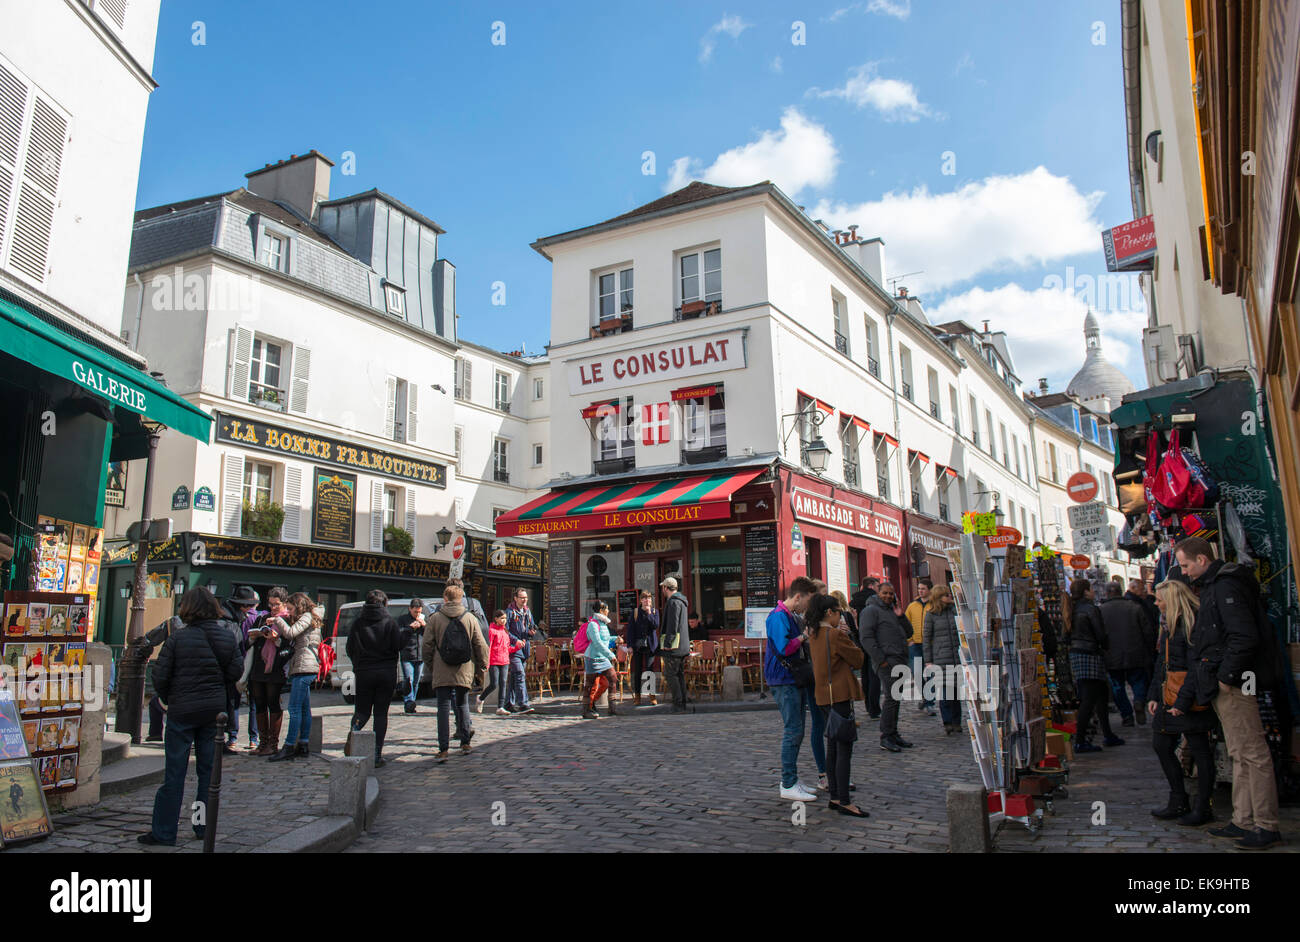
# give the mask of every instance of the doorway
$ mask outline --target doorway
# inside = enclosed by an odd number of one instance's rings
[[[320,589],[317,593],[317,600],[324,608],[324,613],[322,634],[324,638],[334,637],[335,621],[339,608],[344,604],[357,600],[357,592],[348,590]]]

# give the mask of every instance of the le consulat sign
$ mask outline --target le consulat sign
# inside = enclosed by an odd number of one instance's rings
[[[312,434],[285,427],[218,412],[215,416],[216,436],[217,441],[329,464],[353,470],[391,477],[405,481],[423,484],[442,489],[446,488],[447,470],[445,465]]]

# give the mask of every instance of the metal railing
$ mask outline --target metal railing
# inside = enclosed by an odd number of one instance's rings
[[[878,379],[880,378],[880,370],[879,363],[874,357],[868,357],[867,363],[869,372]]]
[[[881,499],[889,500],[889,483],[887,475],[878,475],[877,480],[877,494]]]
[[[913,401],[913,392],[911,384],[904,382],[902,384],[902,395],[909,401]]]
[[[286,390],[273,386],[250,381],[249,401],[254,404],[263,408],[282,412],[286,411],[288,395]]]
[[[835,346],[838,352],[848,355],[848,338],[844,335],[836,331],[835,336]]]
[[[930,413],[932,417],[938,420],[941,420],[940,406],[937,402],[931,401],[930,404]]]
[[[919,512],[921,509],[921,495],[917,492],[914,491],[911,495],[911,503],[912,509]]]
[[[510,477],[508,469],[500,468],[494,468],[493,477],[495,482],[504,483],[509,483]]]
[[[949,521],[949,505],[941,502],[938,507],[939,513],[939,518],[944,521]]]
[[[856,488],[859,487],[859,465],[855,462],[845,460],[844,465],[844,485]]]

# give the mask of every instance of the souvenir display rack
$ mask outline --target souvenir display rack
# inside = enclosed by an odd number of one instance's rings
[[[39,784],[39,761],[30,756],[21,727],[20,712],[10,689],[0,685],[0,850],[8,845],[46,837],[53,831],[44,791]]]

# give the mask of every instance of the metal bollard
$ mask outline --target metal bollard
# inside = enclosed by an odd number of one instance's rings
[[[225,732],[228,716],[225,712],[220,712],[216,719],[216,733],[214,741],[214,757],[209,786],[209,796],[206,810],[205,829],[203,843],[203,854],[215,853],[215,841],[219,810],[224,750],[225,746]]]

